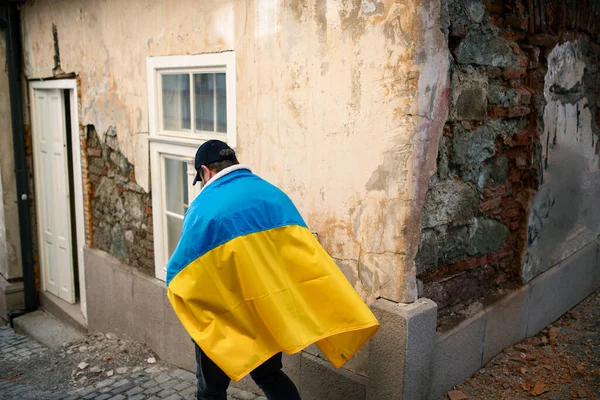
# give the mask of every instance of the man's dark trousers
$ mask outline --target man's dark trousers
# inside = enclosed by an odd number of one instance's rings
[[[251,377],[264,393],[268,400],[300,400],[300,396],[296,387],[287,375],[281,370],[282,366],[282,354],[278,353],[265,362],[250,373]],[[230,383],[230,378],[202,351],[198,345],[194,344],[196,356],[197,395],[197,400],[227,400],[227,389]]]

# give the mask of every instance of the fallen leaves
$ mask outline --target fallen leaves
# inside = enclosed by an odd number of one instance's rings
[[[555,345],[557,344],[557,340],[560,333],[560,328],[556,327],[552,327],[549,332],[549,341],[551,345]]]
[[[469,398],[461,391],[459,390],[453,390],[455,391],[449,391],[447,394],[450,400],[464,400]]]
[[[538,396],[548,391],[549,390],[547,386],[541,381],[538,381],[535,385],[531,393],[533,396]]]

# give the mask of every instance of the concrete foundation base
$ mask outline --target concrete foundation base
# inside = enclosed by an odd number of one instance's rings
[[[298,386],[304,400],[364,400],[439,399],[448,390],[474,373],[505,348],[535,334],[566,312],[600,286],[600,240],[597,240],[519,289],[466,320],[448,332],[436,333],[437,305],[428,299],[421,299],[411,304],[399,304],[380,299],[371,306],[381,324],[381,329],[368,346],[368,377],[345,369],[336,370],[312,348],[298,354],[284,357],[284,369]],[[125,266],[104,252],[87,248],[84,253],[87,282],[88,326],[90,331],[114,332],[146,343],[164,360],[189,370],[195,369],[193,345],[171,308],[164,283]],[[247,377],[233,385],[258,394],[258,387]],[[364,368],[363,362],[357,362],[357,368]]]
[[[600,240],[596,240],[508,296],[489,306],[448,332],[438,335],[435,345],[435,351],[432,361],[432,373],[430,386],[429,399],[439,399],[447,391],[470,376],[482,367],[505,348],[534,335],[556,320],[600,287]]]
[[[0,275],[0,318],[8,321],[8,310],[24,309],[24,289],[23,282],[11,283],[7,281]]]
[[[369,378],[367,388],[367,399],[372,400],[394,399],[415,400],[426,398],[430,376],[430,364],[435,342],[436,333],[437,306],[433,301],[422,298],[411,304],[401,304],[382,299],[377,300],[371,307],[381,325],[380,332],[370,341],[369,352]]]

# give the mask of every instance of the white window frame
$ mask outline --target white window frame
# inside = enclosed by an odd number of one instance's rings
[[[164,156],[178,158],[187,161],[192,168],[188,170],[188,175],[190,203],[200,190],[200,184],[192,186],[193,176],[193,164],[196,151],[201,144],[210,139],[218,139],[227,142],[231,148],[236,148],[236,89],[235,54],[232,50],[228,52],[209,54],[156,57],[148,57],[147,63],[149,126],[149,138],[153,216],[155,275],[157,279],[166,280],[166,266],[168,254],[168,247],[164,208],[166,204],[164,181]],[[162,93],[160,86],[160,74],[173,72],[188,73],[207,72],[205,73],[226,72],[227,116],[227,133],[211,132],[177,132],[160,130],[162,114],[160,101]],[[193,99],[193,81],[190,81],[191,96]],[[195,106],[192,99],[191,107]]]

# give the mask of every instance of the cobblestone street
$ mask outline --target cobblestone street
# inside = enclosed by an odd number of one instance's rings
[[[78,351],[68,350],[59,351],[48,349],[27,336],[19,334],[9,327],[2,325],[0,329],[0,399],[24,399],[73,400],[77,399],[102,400],[157,400],[164,399],[171,400],[194,399],[195,393],[196,378],[193,373],[150,359],[151,363],[134,366],[130,365],[108,370],[87,363],[80,360],[82,348],[88,346],[80,346]],[[265,398],[230,387],[229,400],[259,400]]]

